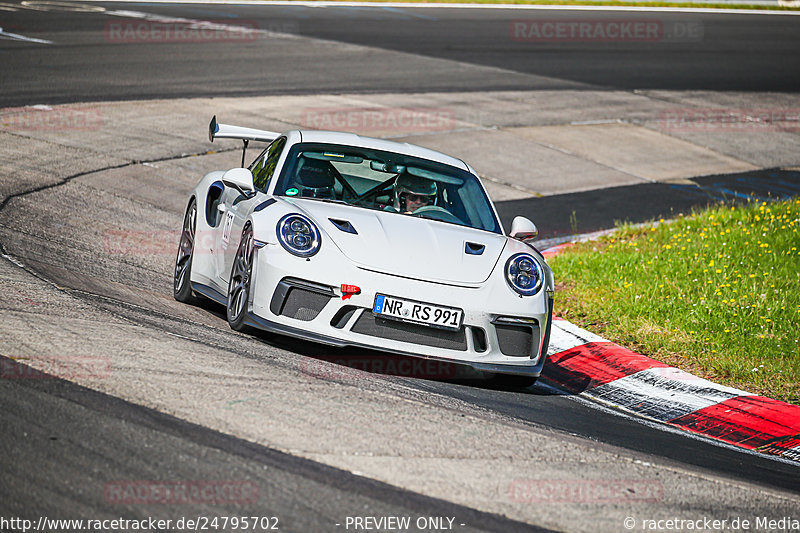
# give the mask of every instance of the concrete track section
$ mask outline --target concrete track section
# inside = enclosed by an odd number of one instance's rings
[[[628,169],[604,183],[623,185],[646,175],[656,182],[690,178],[689,170],[659,175],[645,158],[630,162],[631,148],[614,151],[617,130],[604,136],[604,123],[593,125],[597,142],[608,139],[603,161],[577,148],[586,132],[570,133],[577,116],[610,117],[612,130],[623,122],[646,133],[626,136],[627,142],[652,143],[652,131],[659,135],[657,99],[624,93],[577,110],[570,100],[587,94],[549,94],[550,112],[507,114],[544,94],[464,94],[323,96],[92,104],[15,110],[19,118],[1,132],[0,239],[9,258],[0,262],[4,291],[1,350],[11,377],[1,385],[17,407],[5,415],[16,436],[35,435],[37,446],[19,449],[20,438],[3,437],[10,492],[26,497],[2,498],[2,516],[28,511],[60,513],[69,500],[88,518],[97,512],[141,516],[149,508],[108,502],[103,495],[108,482],[135,480],[175,483],[208,480],[254,480],[266,495],[251,508],[298,518],[287,530],[304,531],[305,517],[362,516],[386,513],[459,515],[461,505],[490,515],[461,515],[466,526],[491,529],[502,514],[510,520],[507,530],[527,530],[529,526],[572,531],[619,531],[630,517],[642,528],[646,519],[779,519],[795,512],[800,502],[795,465],[669,433],[582,403],[579,398],[541,386],[525,391],[498,391],[456,380],[445,369],[413,367],[405,373],[357,370],[330,362],[346,356],[387,363],[380,354],[336,351],[275,336],[238,334],[230,330],[219,307],[178,305],[171,296],[171,270],[187,193],[205,171],[236,166],[240,157],[235,143],[209,145],[205,135],[208,118],[215,113],[226,122],[280,131],[299,124],[311,108],[315,118],[337,116],[329,110],[408,110],[414,101],[452,111],[453,121],[432,132],[387,125],[363,133],[405,139],[435,148],[450,146],[483,172],[489,168],[493,193],[516,199],[597,188],[592,174],[566,174],[548,179],[547,168],[566,155],[585,166]],[[771,166],[791,164],[793,132],[753,132],[748,136],[751,153],[772,153]],[[713,149],[677,136],[721,173],[759,167],[748,153],[727,153],[723,139]],[[279,479],[297,488],[298,499],[316,489],[304,473],[325,470],[320,489],[338,500],[301,509],[272,485]],[[78,479],[86,487],[58,484],[70,471],[43,468],[27,478],[18,463],[54,464],[65,456],[62,451],[94,472]],[[52,392],[35,371],[7,365],[10,357],[26,367],[57,374],[79,386],[56,383],[91,402],[72,401]],[[365,477],[419,495],[388,504],[350,474]],[[263,473],[258,466],[281,452],[300,472]],[[38,113],[84,120],[67,132]],[[26,430],[39,408],[60,413],[61,427],[51,417]],[[544,126],[567,132],[544,143],[530,135]],[[140,438],[133,434],[140,422],[126,417],[131,410],[153,419]],[[108,443],[110,453],[80,442],[81,438]],[[341,478],[356,484],[339,494],[332,488]],[[731,95],[694,95],[695,102],[725,99]],[[479,111],[486,121],[468,121],[464,110]],[[788,96],[758,95],[763,98],[794,105]],[[451,137],[468,134],[475,144],[455,143]],[[541,150],[531,153],[513,144],[530,142]],[[170,425],[187,430],[184,436],[163,429]],[[158,508],[168,518],[178,510]],[[199,433],[222,444],[212,447]],[[29,501],[44,502],[42,507],[25,507]],[[130,430],[128,445],[118,433]]]
[[[404,517],[407,531],[429,531],[428,524],[444,524],[459,531],[543,531],[547,530],[424,496],[233,437],[56,378],[58,373],[74,379],[77,371],[99,378],[103,357],[71,359],[62,355],[50,359],[46,373],[6,358],[0,358],[3,437],[0,446],[4,481],[0,490],[2,516],[37,523],[44,516],[48,523],[42,530],[104,530],[90,527],[90,520],[110,521],[119,518],[143,524],[161,523],[160,530],[178,531],[200,529],[233,530],[231,518],[247,515],[251,530],[332,531],[354,527],[354,512],[360,517]],[[153,529],[121,526],[113,530]],[[71,527],[58,527],[59,521],[71,521]]]

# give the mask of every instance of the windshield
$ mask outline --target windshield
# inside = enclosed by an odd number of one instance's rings
[[[321,201],[338,202],[358,207],[394,213],[400,215],[422,217],[498,233],[502,233],[488,198],[474,175],[451,166],[406,155],[363,148],[326,144],[300,143],[292,146],[273,194],[291,197],[313,198]]]

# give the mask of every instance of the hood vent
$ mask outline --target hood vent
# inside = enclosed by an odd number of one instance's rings
[[[466,242],[465,247],[465,253],[469,255],[482,255],[485,249],[485,245],[471,242]]]
[[[337,219],[329,218],[329,221],[333,224],[340,230],[346,233],[356,234],[357,235],[358,233],[354,227],[349,221]]]

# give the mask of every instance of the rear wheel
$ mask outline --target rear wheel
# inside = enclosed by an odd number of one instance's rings
[[[176,259],[174,277],[174,298],[179,301],[185,303],[193,303],[195,300],[192,291],[190,279],[191,269],[195,239],[197,210],[195,200],[192,199],[187,209],[184,219],[178,253]]]
[[[246,328],[245,322],[247,317],[254,252],[253,234],[251,226],[247,225],[244,230],[232,266],[228,290],[227,317],[230,327],[235,330],[240,331]]]

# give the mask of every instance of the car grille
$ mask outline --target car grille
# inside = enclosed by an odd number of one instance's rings
[[[431,327],[376,317],[371,311],[364,311],[351,329],[353,332],[371,336],[446,349],[466,351],[467,347],[465,331],[463,326],[455,331],[439,329]]]

